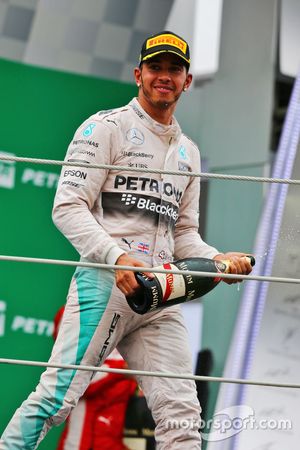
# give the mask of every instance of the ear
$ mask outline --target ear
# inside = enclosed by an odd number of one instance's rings
[[[183,90],[186,91],[187,91],[187,90],[191,84],[192,82],[193,77],[191,73],[188,73],[185,81]]]
[[[141,85],[141,69],[138,67],[137,66],[134,70],[134,78],[137,86],[140,87]]]

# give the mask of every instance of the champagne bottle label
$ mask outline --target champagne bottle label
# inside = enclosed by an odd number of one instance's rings
[[[183,275],[178,275],[170,273],[165,274],[159,273],[155,273],[156,277],[160,285],[162,294],[162,301],[165,302],[175,298],[185,296],[186,292],[185,282]],[[174,264],[170,263],[166,263],[157,268],[162,268],[168,270],[178,271],[179,269]]]

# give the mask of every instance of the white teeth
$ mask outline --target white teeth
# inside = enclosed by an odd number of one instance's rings
[[[169,92],[172,90],[167,88],[161,87],[157,87],[158,90],[162,92]]]

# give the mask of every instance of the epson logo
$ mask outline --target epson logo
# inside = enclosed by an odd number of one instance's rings
[[[83,179],[86,179],[87,177],[87,173],[79,170],[65,170],[64,175],[64,177],[71,176],[71,177],[75,177]]]
[[[171,183],[167,182],[162,182],[158,180],[145,177],[140,177],[117,175],[115,179],[114,186],[117,190],[121,187],[125,188],[130,191],[148,191],[152,192],[161,193],[169,197],[174,196],[177,202],[179,202],[182,196],[182,191],[174,187]]]

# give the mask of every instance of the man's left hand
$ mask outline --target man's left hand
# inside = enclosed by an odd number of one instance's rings
[[[232,274],[247,275],[252,272],[252,266],[250,260],[251,259],[246,257],[249,256],[249,253],[233,252],[228,252],[228,253],[216,255],[213,259],[219,261],[226,260],[230,262],[229,269],[228,273]],[[228,284],[233,284],[238,283],[244,281],[239,279],[235,279],[223,278],[223,281]]]

